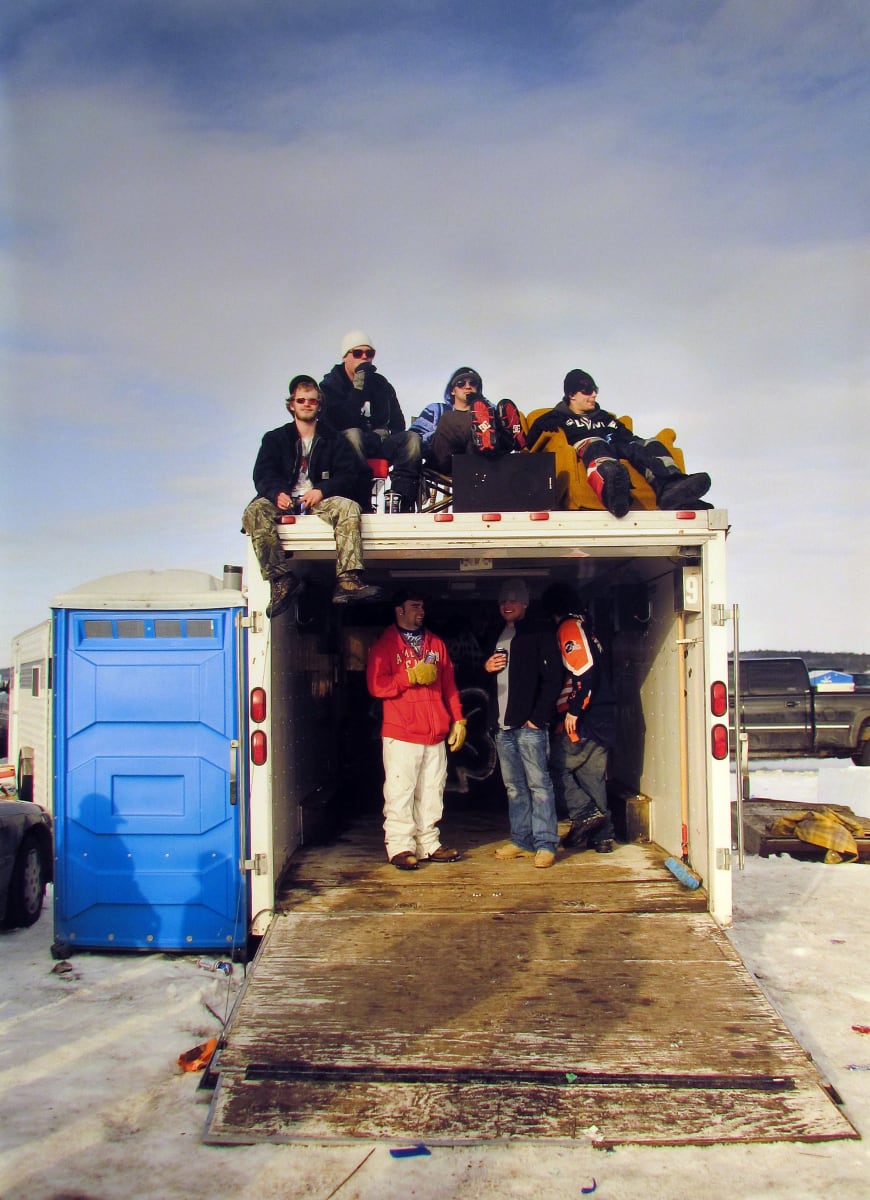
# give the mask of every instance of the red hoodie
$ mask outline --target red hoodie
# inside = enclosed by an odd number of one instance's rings
[[[395,625],[388,627],[372,647],[367,661],[367,686],[372,695],[383,700],[382,736],[416,744],[433,745],[444,740],[454,722],[463,718],[453,667],[443,640],[425,629],[420,658]],[[435,682],[430,685],[409,684],[407,668],[427,659],[435,662],[438,672]]]

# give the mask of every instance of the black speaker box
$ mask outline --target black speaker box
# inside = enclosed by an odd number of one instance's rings
[[[545,511],[555,508],[555,456],[552,452],[513,453],[499,458],[488,458],[478,454],[455,455],[452,460],[453,496],[453,512],[513,511]]]

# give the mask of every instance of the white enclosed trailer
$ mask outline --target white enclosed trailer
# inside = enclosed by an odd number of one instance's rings
[[[21,798],[33,801],[52,811],[51,746],[52,715],[51,711],[52,671],[51,644],[51,622],[46,620],[15,636],[12,641],[12,662],[10,676],[9,739],[8,760],[15,766],[18,791]]]
[[[283,536],[308,587],[297,604],[272,623],[264,618],[269,592],[249,558],[246,804],[249,808],[252,929],[265,935],[208,1073],[215,1090],[205,1139],[214,1142],[381,1139],[438,1144],[520,1138],[575,1140],[596,1129],[601,1144],[830,1139],[856,1136],[822,1087],[822,1080],[738,958],[721,928],[731,921],[731,842],[724,511],[631,513],[624,519],[582,511],[374,515],[362,518],[367,577],[389,590],[411,583],[427,595],[427,624],[443,635],[457,670],[469,736],[450,761],[443,830],[463,854],[454,864],[398,873],[386,862],[381,825],[379,721],[363,681],[367,649],[393,616],[389,601],[333,607],[334,550],[330,528],[312,515],[287,523]],[[499,584],[506,576],[523,576],[535,602],[551,581],[576,584],[608,651],[618,698],[618,735],[609,780],[616,803],[627,795],[622,841],[612,856],[569,850],[543,873],[522,860],[503,864],[492,853],[509,831],[479,674],[483,626],[496,620]],[[701,878],[701,887],[685,887],[667,857]],[[627,814],[632,800],[645,826],[628,830]]]
[[[727,515],[721,510],[683,512],[637,511],[618,521],[606,513],[577,511],[374,515],[362,518],[367,577],[390,591],[410,581],[426,590],[428,621],[458,632],[459,645],[495,611],[499,584],[508,575],[526,578],[534,602],[550,582],[575,584],[592,611],[609,650],[619,702],[619,742],[612,756],[611,781],[648,802],[648,837],[702,878],[710,912],[722,926],[731,920],[731,828],[726,685],[729,632],[725,574]],[[362,683],[367,648],[392,616],[389,604],[334,606],[330,603],[335,554],[331,528],[315,516],[287,517],[281,535],[308,587],[299,603],[272,623],[264,616],[270,593],[250,553],[247,574],[248,618],[247,793],[252,931],[263,933],[272,912],[278,881],[293,852],[332,811],[364,806],[371,784],[364,768],[379,734]],[[492,766],[493,758],[481,720],[469,733],[473,751]],[[465,791],[475,770],[468,766],[452,786]]]

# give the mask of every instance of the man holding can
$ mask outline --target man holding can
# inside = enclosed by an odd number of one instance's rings
[[[369,652],[366,681],[371,694],[383,701],[384,827],[387,858],[399,870],[415,870],[421,862],[447,863],[459,859],[459,851],[441,846],[438,825],[443,812],[443,793],[447,775],[446,744],[454,753],[464,744],[466,729],[452,663],[444,641],[425,627],[425,601],[421,592],[406,588],[393,595],[394,624],[385,630]]]
[[[311,512],[332,526],[336,545],[336,580],[333,603],[379,598],[381,589],[364,581],[360,525],[360,506],[349,497],[357,490],[359,470],[349,445],[319,419],[322,397],[314,377],[299,374],[291,380],[285,405],[294,420],[264,434],[252,475],[258,496],[246,507],[242,520],[243,531],[249,534],[264,578],[271,582],[271,599],[265,614],[272,620],[285,610],[304,584],[292,571],[289,557],[279,538],[277,523],[280,514]]]
[[[494,852],[499,860],[534,857],[534,867],[547,868],[554,864],[558,838],[555,797],[548,766],[550,729],[563,679],[560,649],[552,626],[528,619],[529,593],[524,579],[505,579],[499,592],[499,611],[503,625],[483,668],[491,677],[490,723],[495,727],[496,749],[508,800],[510,841]]]

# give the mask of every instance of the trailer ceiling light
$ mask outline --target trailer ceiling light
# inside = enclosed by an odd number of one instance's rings
[[[488,513],[482,513],[481,516],[482,521],[487,522],[500,522],[502,518],[502,514],[498,512],[490,512]]]
[[[711,730],[711,751],[712,755],[715,760],[722,760],[728,757],[728,731],[726,726],[721,724],[715,724]]]
[[[548,521],[550,518],[550,513],[547,511],[543,511],[539,512],[530,512],[529,517],[530,521]]]
[[[268,756],[268,743],[266,733],[262,730],[257,730],[252,733],[250,741],[251,751],[251,760],[254,765],[261,766],[265,764]]]
[[[439,513],[434,515],[434,521],[437,523],[448,523],[453,521],[453,513]]]
[[[728,705],[727,694],[727,689],[725,683],[721,681],[714,681],[711,686],[710,693],[710,704],[712,716],[723,717],[727,712]]]
[[[695,511],[691,510],[684,511],[678,511],[675,515],[677,520],[695,520],[697,515]]]
[[[267,707],[266,690],[262,687],[256,687],[251,691],[250,698],[250,719],[254,722],[259,724],[265,720],[267,712]]]
[[[277,517],[277,524],[282,525],[292,525],[296,523],[296,518],[294,514],[284,513]]]

